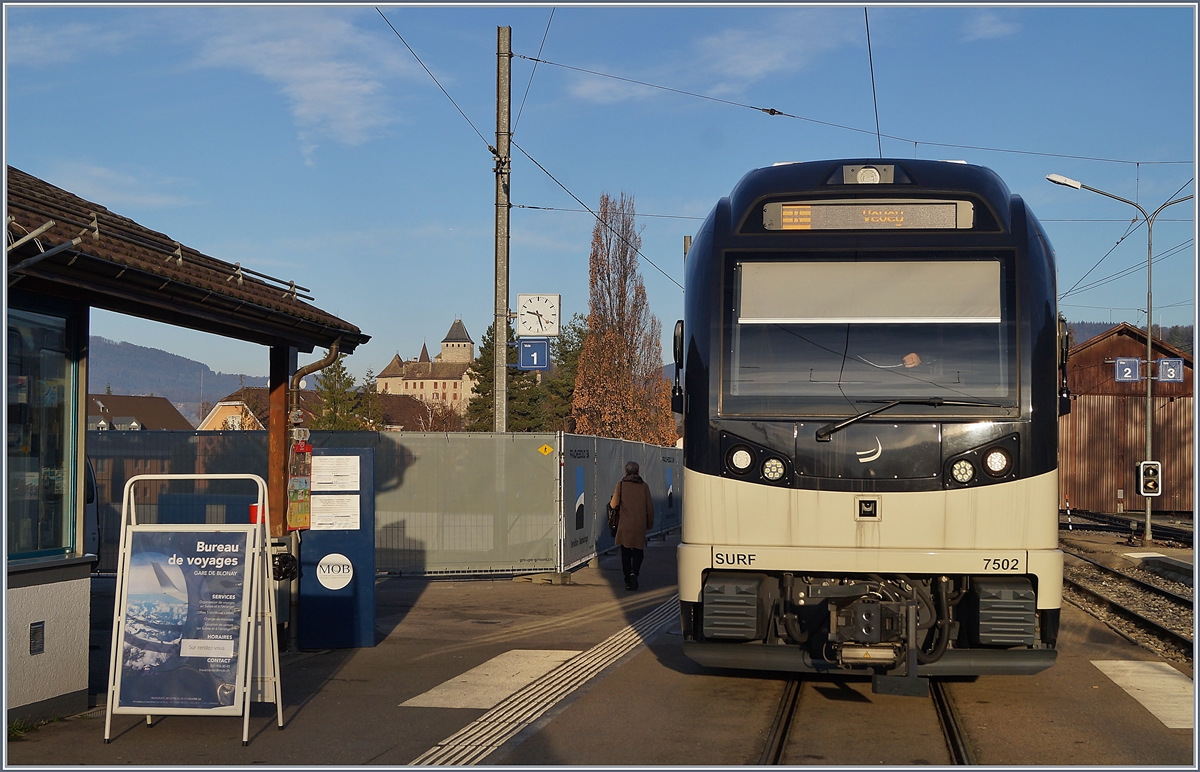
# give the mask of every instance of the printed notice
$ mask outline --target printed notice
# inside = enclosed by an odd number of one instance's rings
[[[311,530],[360,530],[360,503],[358,494],[340,495],[323,494],[311,496]],[[356,464],[358,459],[353,457]]]
[[[355,491],[360,490],[360,460],[358,456],[314,456],[311,465],[311,491],[316,492]]]

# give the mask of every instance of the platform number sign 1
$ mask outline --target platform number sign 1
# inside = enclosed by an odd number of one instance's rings
[[[1157,379],[1161,382],[1184,382],[1184,363],[1182,358],[1162,358],[1158,360],[1157,371],[1158,375]]]
[[[518,369],[526,371],[533,370],[548,370],[550,366],[549,359],[549,338],[524,338],[519,341],[518,348]]]
[[[1138,382],[1141,380],[1140,371],[1140,360],[1137,358],[1127,357],[1125,358],[1116,358],[1115,363],[1115,381],[1119,383],[1128,382]]]

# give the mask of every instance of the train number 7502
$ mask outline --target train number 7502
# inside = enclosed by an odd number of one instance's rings
[[[998,558],[985,558],[984,563],[984,570],[997,571],[1016,571],[1020,569],[1020,562],[1019,558],[1006,558],[1002,559]]]

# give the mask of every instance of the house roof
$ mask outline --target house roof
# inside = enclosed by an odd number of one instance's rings
[[[26,240],[7,254],[9,283],[16,288],[73,299],[96,307],[266,345],[286,344],[308,353],[318,346],[328,348],[337,339],[344,354],[370,339],[359,328],[302,300],[308,290],[208,255],[18,169],[8,165],[6,179],[9,244]]]
[[[380,393],[379,397],[383,424],[388,427],[402,427],[413,431],[420,426],[419,420],[425,413],[425,409],[420,400],[407,395]],[[221,402],[246,403],[264,426],[267,421],[268,388],[263,387],[246,387],[223,398]],[[298,406],[302,416],[301,427],[310,428],[312,419],[322,412],[323,401],[319,393],[312,390],[300,390],[298,394]]]
[[[405,362],[396,354],[390,362],[378,373],[377,378],[384,378],[403,377]]]
[[[229,401],[218,401],[196,427],[198,431],[221,430],[226,419],[232,415],[242,415],[241,411],[245,404],[241,399]],[[250,426],[242,426],[241,428],[247,430],[259,430],[265,428],[263,420],[251,410],[249,419],[254,423]],[[220,424],[215,420],[225,414]],[[265,419],[266,410],[260,411]]]
[[[425,343],[423,343],[421,351],[417,361],[421,363],[427,363],[431,361],[428,352],[427,347]]]
[[[1102,344],[1116,336],[1128,336],[1140,341],[1142,346],[1146,346],[1147,332],[1126,322],[1121,322],[1108,330],[1085,341],[1075,346],[1068,352],[1068,356],[1073,356],[1088,349]],[[1193,366],[1192,354],[1176,347],[1158,338],[1153,338],[1152,348],[1170,358],[1182,358],[1188,367]]]
[[[87,402],[89,424],[102,419],[112,428],[118,424],[127,425],[129,418],[136,419],[142,430],[180,430],[191,431],[194,427],[175,407],[167,398],[158,396],[141,396],[98,394],[89,394]]]
[[[404,362],[397,354],[382,371],[378,374],[377,378],[425,379],[461,380],[471,365],[470,363],[433,362],[428,359]]]
[[[474,343],[461,320],[456,319],[452,324],[446,336],[441,343],[458,342]]]

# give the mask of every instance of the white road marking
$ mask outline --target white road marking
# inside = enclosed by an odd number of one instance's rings
[[[409,766],[466,766],[478,764],[527,727],[533,724],[574,691],[630,652],[640,647],[648,637],[671,621],[678,619],[678,594],[669,599],[634,623],[510,696],[470,724],[442,741],[411,762]]]
[[[1139,702],[1168,728],[1179,729],[1194,729],[1194,681],[1164,662],[1148,661],[1092,661],[1094,665]]]
[[[406,701],[400,706],[489,709],[530,683],[581,652],[560,650],[510,650],[424,693]]]

